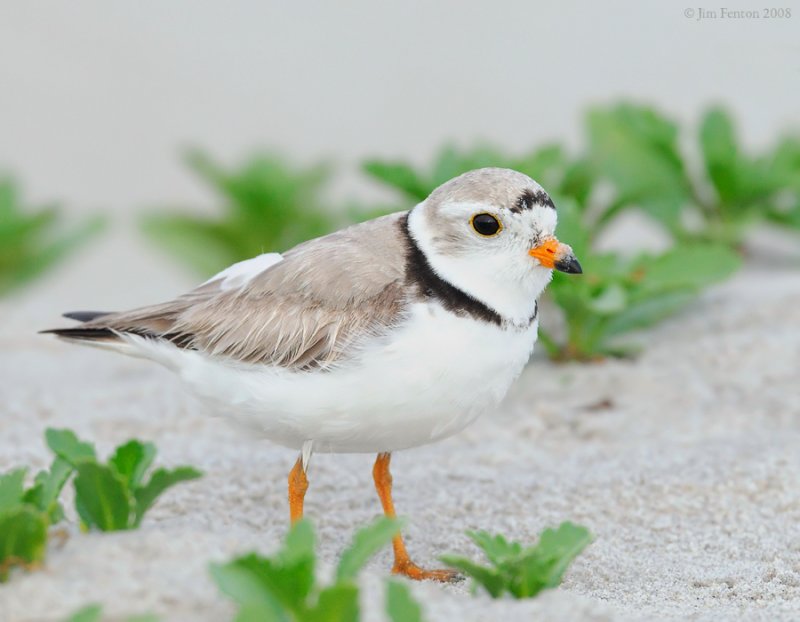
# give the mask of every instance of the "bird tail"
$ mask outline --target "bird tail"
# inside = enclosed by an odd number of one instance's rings
[[[131,356],[156,361],[171,369],[176,369],[175,360],[175,347],[164,348],[165,343],[173,346],[181,344],[178,338],[172,339],[168,335],[162,336],[143,327],[128,328],[118,324],[119,314],[106,312],[86,311],[63,313],[64,317],[80,321],[81,325],[65,328],[58,328],[38,331],[42,334],[51,334],[70,342],[81,345],[90,346]]]
[[[78,326],[74,327],[50,329],[39,331],[42,334],[52,334],[65,339],[80,341],[110,342],[120,340],[119,334],[107,327],[99,326]],[[111,314],[109,312],[87,311],[78,311],[74,312],[63,313],[63,317],[85,323],[101,318]]]

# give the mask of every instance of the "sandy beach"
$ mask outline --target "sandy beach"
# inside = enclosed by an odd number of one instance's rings
[[[529,602],[471,597],[467,585],[414,584],[428,620],[788,620],[800,618],[800,280],[795,261],[757,257],[729,282],[710,290],[683,312],[638,339],[647,346],[637,360],[556,366],[536,354],[501,409],[446,442],[397,454],[393,463],[397,511],[408,518],[407,545],[419,563],[431,565],[445,551],[479,555],[463,532],[478,527],[530,542],[542,528],[569,520],[589,526],[596,540],[569,570],[563,586]],[[206,418],[171,373],[149,363],[58,342],[34,332],[58,324],[61,310],[153,302],[184,290],[192,281],[134,243],[118,246],[113,237],[98,243],[22,294],[2,301],[0,341],[0,471],[19,465],[44,466],[49,458],[42,438],[46,427],[69,427],[97,444],[102,455],[132,436],[157,442],[160,465],[192,464],[206,471],[203,479],[174,488],[161,499],[137,532],[80,534],[71,506],[65,541],[52,540],[44,568],[0,585],[0,621],[58,621],[83,604],[101,602],[110,619],[150,611],[170,621],[217,621],[229,619],[234,609],[208,578],[207,565],[253,549],[265,553],[273,551],[287,529],[286,476],[295,454],[238,432],[221,419]],[[317,455],[313,461],[306,509],[317,525],[322,573],[329,572],[354,529],[380,513],[370,476],[373,455]],[[383,581],[392,562],[387,550],[370,563],[362,578],[364,620],[383,620]],[[119,266],[120,274],[109,276],[109,266]]]

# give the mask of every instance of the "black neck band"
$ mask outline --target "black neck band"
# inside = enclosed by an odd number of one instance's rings
[[[425,255],[415,241],[409,229],[409,213],[400,222],[402,231],[407,241],[406,274],[406,282],[417,286],[421,294],[427,298],[435,298],[448,310],[457,315],[468,315],[500,326],[504,323],[501,315],[480,301],[443,279],[434,271]]]

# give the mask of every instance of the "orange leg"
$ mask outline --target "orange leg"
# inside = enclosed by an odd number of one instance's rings
[[[288,477],[288,495],[290,511],[290,519],[292,524],[303,518],[303,511],[304,497],[308,488],[308,481],[302,463],[302,457],[299,457]]]
[[[452,582],[460,579],[460,575],[453,570],[424,570],[412,562],[405,547],[402,537],[399,533],[393,540],[393,547],[395,560],[392,572],[396,574],[401,574],[415,580],[434,580],[444,582]],[[392,518],[396,516],[391,494],[392,478],[389,468],[391,453],[379,453],[372,470],[376,489],[386,516]]]

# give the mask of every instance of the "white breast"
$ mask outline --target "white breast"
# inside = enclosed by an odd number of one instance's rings
[[[173,366],[195,392],[220,414],[229,417],[277,443],[299,449],[304,441],[312,440],[316,452],[371,452],[390,451],[429,443],[455,433],[500,402],[530,356],[535,341],[538,321],[526,329],[507,329],[468,317],[459,317],[443,309],[438,303],[421,303],[413,306],[406,322],[386,336],[366,343],[356,362],[327,371],[292,372],[272,367],[223,364],[195,352],[177,351]]]

